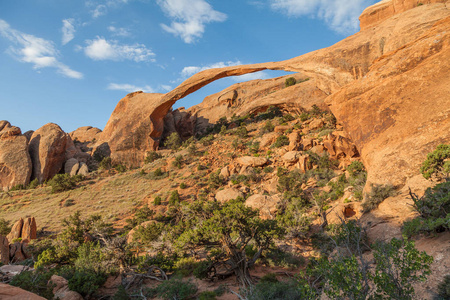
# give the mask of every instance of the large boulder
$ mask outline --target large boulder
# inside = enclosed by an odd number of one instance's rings
[[[268,162],[267,158],[262,157],[244,156],[236,159],[236,162],[241,165],[244,166],[259,167],[264,165]]]
[[[27,138],[21,134],[20,128],[13,126],[7,121],[0,121],[0,189],[7,190],[17,185],[27,185],[30,179],[32,167],[27,144]]]
[[[76,150],[69,135],[64,132],[57,124],[52,123],[48,123],[34,132],[29,143],[29,152],[33,166],[32,179],[37,178],[40,183],[52,178],[55,175],[60,172],[63,167],[64,163],[67,159],[71,158],[76,154]]]
[[[21,217],[18,221],[16,221],[12,227],[11,231],[7,236],[8,240],[11,242],[16,239],[21,238],[24,221]]]
[[[30,241],[37,238],[37,229],[36,222],[34,217],[29,217],[31,218],[27,218],[24,220],[21,235],[22,241]]]
[[[87,143],[94,142],[100,138],[100,135],[102,131],[98,128],[90,126],[86,126],[78,128],[74,131],[70,132],[69,134],[72,140],[75,141],[82,143]]]
[[[250,207],[254,209],[259,209],[260,217],[266,219],[274,219],[278,210],[278,206],[281,201],[281,197],[276,195],[272,196],[267,195],[255,194],[248,198],[245,202],[246,206]]]
[[[54,297],[55,299],[64,300],[83,300],[83,298],[79,293],[70,290],[68,284],[68,280],[60,276],[56,275],[52,275],[52,276],[49,282],[51,285],[52,283],[54,287],[53,289]]]
[[[0,299],[5,300],[46,300],[46,299],[30,292],[24,290],[18,287],[17,287],[2,283],[0,283]]]
[[[220,202],[223,203],[231,200],[236,199],[239,197],[243,197],[244,196],[242,192],[237,189],[233,188],[226,188],[222,190],[221,190],[216,193],[215,199]]]

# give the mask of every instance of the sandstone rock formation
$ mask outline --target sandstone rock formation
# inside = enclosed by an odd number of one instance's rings
[[[7,237],[9,241],[12,241],[21,237],[22,233],[22,230],[24,222],[22,218],[21,218],[13,225],[11,231],[8,235]]]
[[[77,152],[69,135],[64,132],[57,124],[50,123],[43,126],[34,132],[29,143],[29,152],[33,166],[32,179],[37,178],[40,183],[52,178],[55,175],[60,172],[66,160],[73,157]]]
[[[3,264],[7,265],[9,262],[9,242],[7,238],[1,235],[0,236],[0,262]]]
[[[36,222],[34,217],[30,217],[25,219],[20,218],[13,226],[10,233],[9,233],[7,237],[10,242],[14,241],[13,240],[21,238],[24,242],[26,240],[31,241],[32,239],[36,239],[37,235],[37,229]]]
[[[0,283],[0,299],[5,300],[44,300],[46,299],[30,292],[24,290],[20,288],[9,285],[8,284]]]
[[[264,165],[268,162],[267,158],[263,157],[244,156],[236,159],[236,162],[241,165],[244,166],[259,167]]]
[[[226,188],[222,190],[221,190],[216,193],[215,199],[220,202],[223,203],[231,200],[236,199],[239,197],[243,197],[244,195],[242,192],[234,188]]]
[[[26,186],[29,182],[31,174],[31,162],[27,147],[27,138],[21,134],[20,128],[13,126],[7,121],[0,121],[0,189],[7,190],[17,185],[22,185]]]
[[[99,129],[95,127],[89,126],[85,126],[77,129],[76,130],[69,133],[70,136],[73,141],[77,141],[81,143],[94,142],[92,141],[98,140],[102,131]]]
[[[68,284],[68,280],[60,276],[56,275],[52,275],[52,276],[49,282],[50,283],[54,285],[53,292],[55,299],[66,300],[83,300],[83,298],[79,293],[70,290]]]

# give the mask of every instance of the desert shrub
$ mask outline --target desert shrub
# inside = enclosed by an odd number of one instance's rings
[[[295,268],[299,267],[303,262],[304,264],[304,259],[294,256],[291,252],[284,251],[279,248],[269,248],[264,254],[262,261],[266,264],[272,267],[277,267],[275,266],[286,268]]]
[[[256,154],[259,152],[260,142],[256,141],[254,141],[249,143],[248,148],[251,153]]]
[[[287,238],[300,237],[304,237],[309,228],[311,221],[306,212],[306,209],[309,205],[309,200],[305,197],[298,194],[289,195],[286,191],[284,194],[284,201],[281,206],[276,216],[276,220],[279,226],[285,229]],[[285,195],[288,194],[289,196]]]
[[[207,260],[203,260],[203,261],[198,262],[194,270],[193,269],[193,274],[196,278],[201,279],[205,279],[208,277],[208,273],[210,265],[211,265],[211,261]]]
[[[395,189],[393,185],[389,184],[384,185],[378,184],[372,184],[370,193],[367,195],[365,200],[362,204],[362,207],[364,212],[368,212],[376,208],[382,202],[387,198],[392,196],[395,195]]]
[[[140,246],[141,245],[148,246],[153,242],[159,238],[163,230],[163,224],[158,222],[153,223],[153,222],[145,226],[141,226],[137,227],[133,235],[133,241],[139,241]]]
[[[294,281],[283,282],[279,281],[275,279],[265,280],[261,279],[261,280],[254,288],[247,297],[248,300],[273,300],[296,299],[312,299],[309,295],[305,295],[298,287],[296,282]]]
[[[178,150],[182,144],[182,141],[178,133],[176,132],[172,132],[167,138],[164,144],[164,146],[170,149],[174,150]]]
[[[414,202],[413,207],[420,215],[416,218],[410,221],[404,223],[403,233],[407,236],[412,236],[419,233],[427,233],[447,231],[450,230],[450,182],[444,182],[426,190],[423,196],[419,197],[410,191],[410,196]]]
[[[287,136],[283,135],[280,135],[276,140],[271,146],[271,148],[278,148],[284,146],[289,145],[289,138]]]
[[[27,187],[22,184],[17,184],[19,185],[16,185],[10,188],[9,191],[14,191],[25,190],[26,188]]]
[[[274,171],[274,167],[269,166],[265,166],[267,167],[264,167],[263,172],[266,173],[272,173]]]
[[[246,147],[246,145],[242,139],[237,138],[233,140],[232,145],[233,149],[236,150],[241,149],[245,149]]]
[[[271,121],[269,120],[267,120],[262,128],[261,127],[261,132],[264,133],[273,132],[275,127]]]
[[[159,177],[163,175],[163,170],[162,172],[161,168],[157,168],[154,172],[153,174],[155,177]]]
[[[161,197],[160,196],[156,196],[158,197],[155,197],[154,201],[154,205],[157,206],[157,205],[161,205],[162,201]]]
[[[194,296],[197,291],[197,288],[194,283],[182,281],[181,277],[175,277],[167,281],[162,282],[157,288],[157,292],[158,296],[165,300],[171,300],[175,299],[179,300],[188,299]]]
[[[148,154],[147,155],[144,162],[147,164],[155,161],[163,157],[161,155],[155,151],[150,151],[146,153]]]
[[[359,174],[363,172],[365,172],[365,168],[361,161],[354,161],[346,168],[348,172],[349,171],[350,176],[354,176]]]
[[[450,144],[446,145],[447,144],[441,144],[432,152],[427,155],[427,159],[423,163],[420,170],[425,178],[427,179],[431,178],[432,175],[436,175],[440,177],[448,177],[450,172]]]
[[[0,235],[7,236],[11,231],[12,226],[10,226],[10,221],[5,220],[4,218],[0,218]]]
[[[219,133],[221,135],[225,135],[227,132],[227,127],[226,125],[222,125]]]
[[[299,116],[299,117],[302,122],[306,121],[311,118],[311,115],[310,114],[306,112],[302,112]]]
[[[290,78],[286,78],[285,81],[285,87],[289,87],[295,85],[297,82],[295,78],[293,77],[288,77]]]
[[[112,300],[130,300],[132,299],[128,294],[126,291],[125,287],[123,285],[119,285],[117,292],[113,295]]]
[[[200,139],[200,143],[204,146],[208,146],[212,144],[214,140],[214,136],[215,135],[212,134],[208,135]]]
[[[99,242],[87,242],[80,245],[77,249],[77,257],[75,260],[73,265],[76,270],[89,270],[94,272],[98,274],[103,274],[112,273],[118,270],[118,266],[113,265],[109,264],[110,261],[110,257],[107,257],[110,255]]]
[[[48,183],[52,188],[51,193],[56,193],[65,191],[70,190],[76,187],[76,183],[82,180],[83,178],[81,175],[71,176],[68,174],[56,174]]]
[[[243,138],[247,138],[248,136],[248,131],[246,127],[243,124],[237,128],[234,133],[240,138],[243,139]]]
[[[173,190],[175,191],[172,191],[170,196],[169,199],[169,205],[173,205],[172,206],[177,204],[181,201],[180,196],[177,190]]]
[[[94,271],[87,269],[82,269],[80,270],[77,269],[66,272],[64,277],[68,280],[68,286],[70,290],[75,291],[79,293],[84,297],[88,297],[92,295],[105,283],[107,278],[106,274],[102,273],[98,273]]]
[[[134,215],[131,219],[126,219],[126,223],[127,223],[124,228],[129,230],[144,222],[149,220],[154,214],[154,211],[150,209],[147,205],[146,205],[141,208],[136,210]]]
[[[446,275],[445,277],[444,275],[444,279],[438,286],[438,294],[443,300],[450,299],[450,275]]]
[[[255,117],[256,121],[267,120],[273,119],[276,117],[280,117],[282,116],[282,112],[279,107],[272,106],[268,106],[270,107],[264,112],[260,113]]]
[[[98,168],[101,170],[110,170],[112,167],[112,161],[111,157],[104,157],[100,162]]]
[[[122,164],[118,164],[114,166],[114,168],[117,172],[122,173],[126,172],[127,168]]]
[[[309,114],[315,117],[319,117],[324,115],[322,114],[326,113],[318,107],[318,106],[314,104],[311,108],[311,111],[310,109]]]
[[[24,271],[13,277],[9,284],[23,289],[30,292],[34,293],[47,299],[52,300],[54,296],[53,291],[53,286],[48,284],[48,282],[53,274],[53,272],[42,269],[44,268],[40,268],[34,271]]]
[[[285,123],[295,120],[295,117],[290,114],[287,114],[283,115],[280,119],[280,123]]]
[[[173,160],[173,166],[179,168],[177,169],[181,169],[183,161],[183,159],[182,155],[177,155],[175,158],[174,162]]]
[[[186,277],[192,275],[194,271],[197,267],[199,263],[198,263],[196,259],[192,257],[185,257],[187,258],[182,258],[178,260],[175,264],[176,272],[184,277]]]
[[[34,189],[38,187],[39,186],[39,182],[37,178],[36,178],[30,182],[27,187],[27,189]]]
[[[224,184],[224,178],[221,174],[220,176],[220,171],[216,171],[218,172],[212,172],[210,175],[208,181],[210,190],[211,189],[216,189],[220,187]]]
[[[187,186],[183,181],[182,184],[181,182],[179,187],[182,189],[188,188],[187,187]]]
[[[69,207],[75,205],[75,201],[72,199],[67,199],[64,203],[63,207],[64,206],[65,207]]]

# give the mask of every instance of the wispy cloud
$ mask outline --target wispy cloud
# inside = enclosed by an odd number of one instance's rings
[[[110,26],[106,29],[111,32],[113,36],[123,37],[127,37],[131,36],[131,34],[129,30],[125,28],[121,28],[121,27],[118,28],[114,26]]]
[[[129,2],[129,0],[111,0],[101,1],[91,0],[87,0],[85,3],[87,7],[91,8],[90,12],[93,18],[97,18],[101,16],[106,15],[111,8],[116,8],[120,6],[121,4],[125,4]]]
[[[359,23],[358,19],[362,11],[368,6],[378,1],[376,0],[345,0],[347,1],[336,0],[270,0],[272,9],[279,11],[289,16],[297,17],[304,16],[318,18],[325,21],[330,28],[338,33],[345,34],[357,32],[359,29]]]
[[[140,87],[142,86],[138,86],[131,84],[124,84],[110,83],[107,88],[107,89],[112,90],[117,90],[124,91],[128,93],[134,92],[137,91],[142,91],[148,93],[154,93],[155,91],[151,86],[147,85]]]
[[[66,20],[62,20],[63,26],[61,30],[62,30],[62,44],[65,45],[71,41],[74,37],[75,31],[76,31],[74,25],[75,20],[73,19],[64,19]]]
[[[119,42],[115,40],[107,40],[101,37],[98,37],[94,40],[86,40],[87,46],[83,48],[85,55],[94,60],[114,60],[112,61],[131,60],[137,62],[154,62],[155,54],[149,49],[145,45],[136,43],[131,45],[125,44],[119,44]]]
[[[243,64],[239,61],[231,62],[233,61],[230,61],[226,62],[218,62],[204,66],[192,66],[184,67],[180,74],[184,78],[190,77],[191,76],[201,71],[214,68],[222,68],[232,66],[241,65]]]
[[[260,71],[260,72],[246,74],[238,76],[235,76],[231,77],[232,80],[236,82],[244,82],[254,80],[263,79],[267,79],[271,77],[266,73],[264,71]]]
[[[77,71],[72,70],[72,69],[58,60],[59,53],[53,42],[28,34],[21,32],[10,27],[10,25],[4,20],[0,19],[0,35],[9,40],[13,45],[9,48],[9,52],[20,62],[29,63],[33,64],[33,69],[51,68],[55,68],[59,74],[72,78],[79,79],[83,78],[83,74]]]
[[[185,43],[194,43],[197,39],[202,37],[205,30],[205,24],[213,22],[222,22],[227,19],[227,15],[221,12],[214,10],[211,5],[204,0],[157,0],[157,3],[162,9],[172,20],[171,25],[161,24],[163,29],[168,32],[183,39]]]
[[[107,89],[112,90],[116,90],[123,91],[128,93],[138,91],[142,91],[147,93],[166,92],[172,90],[172,87],[168,85],[160,85],[156,88],[154,88],[148,85],[141,86],[132,84],[131,84],[110,83],[107,87]]]

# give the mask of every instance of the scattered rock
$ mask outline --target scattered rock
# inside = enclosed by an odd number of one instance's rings
[[[262,157],[242,156],[244,157],[237,158],[236,162],[243,166],[247,166],[258,167],[265,165],[268,161],[266,158]]]
[[[239,197],[243,197],[244,195],[242,192],[234,188],[226,188],[222,190],[221,190],[216,193],[215,198],[216,200],[222,203],[235,199]]]
[[[24,290],[20,288],[9,285],[8,284],[0,283],[0,299],[5,300],[46,300],[46,299],[30,292]]]

